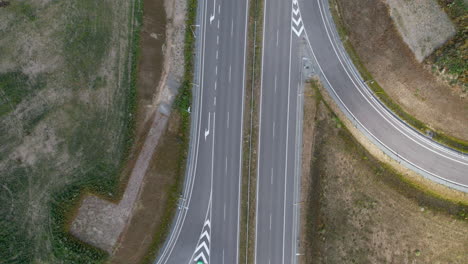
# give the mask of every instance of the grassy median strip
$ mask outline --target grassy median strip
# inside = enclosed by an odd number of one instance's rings
[[[258,133],[259,110],[261,65],[263,21],[263,0],[255,0],[250,2],[248,22],[247,51],[246,87],[244,102],[245,107],[243,140],[243,158],[241,196],[240,241],[240,254],[239,259],[240,263],[253,263],[254,259],[255,241],[256,184]]]
[[[343,44],[348,54],[364,80],[378,98],[382,102],[401,119],[425,135],[432,134],[432,139],[442,144],[461,152],[468,153],[468,142],[445,134],[439,131],[434,130],[402,109],[398,104],[393,101],[380,85],[376,82],[359,57],[347,37],[348,33],[347,29],[340,15],[340,8],[339,3],[335,0],[330,0],[330,9],[339,34]]]
[[[155,259],[156,255],[168,236],[177,208],[178,202],[184,181],[182,180],[185,173],[190,139],[190,124],[191,118],[188,109],[191,105],[192,99],[192,85],[194,73],[194,56],[195,38],[189,28],[196,23],[197,5],[199,0],[187,0],[187,14],[185,36],[184,56],[185,66],[184,79],[179,91],[179,93],[174,103],[174,109],[180,117],[180,123],[178,127],[180,138],[178,146],[173,146],[180,148],[180,155],[177,168],[178,172],[178,180],[172,185],[168,191],[169,199],[169,203],[166,208],[161,225],[156,230],[153,236],[153,240],[149,250],[141,263],[144,264],[152,263]]]

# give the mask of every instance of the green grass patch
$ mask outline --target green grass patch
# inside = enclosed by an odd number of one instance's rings
[[[0,117],[5,114],[6,114],[15,109],[15,108],[22,100],[35,93],[41,89],[45,86],[44,78],[40,76],[32,80],[30,77],[19,71],[15,71],[13,72],[0,73]]]
[[[435,131],[419,120],[405,111],[396,103],[390,97],[380,85],[376,82],[359,57],[351,44],[347,39],[348,33],[346,27],[339,14],[339,4],[334,0],[329,0],[331,8],[330,9],[343,44],[348,54],[364,80],[381,102],[408,124],[424,134],[431,133],[433,140],[456,150],[466,153],[468,153],[468,142],[445,134],[439,131]],[[338,10],[334,8],[334,6],[338,6]]]

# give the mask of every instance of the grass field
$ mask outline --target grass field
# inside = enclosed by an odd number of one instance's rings
[[[75,206],[84,192],[93,192],[111,199],[118,198],[120,191],[119,171],[132,138],[134,99],[135,43],[138,26],[134,27],[134,20],[139,17],[140,7],[137,0],[100,1],[86,0],[52,1],[43,0],[39,1],[11,1],[9,6],[0,8],[0,106],[0,263],[99,263],[106,257],[104,253],[88,246],[68,235],[67,226],[74,213]]]

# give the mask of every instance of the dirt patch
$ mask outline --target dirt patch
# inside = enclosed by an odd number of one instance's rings
[[[146,174],[140,198],[136,204],[132,219],[126,231],[109,263],[120,263],[125,264],[140,263],[145,256],[154,238],[155,230],[159,229],[165,218],[171,217],[166,215],[167,207],[174,199],[169,192],[165,191],[175,187],[180,179],[180,173],[178,173],[179,159],[183,150],[179,147],[174,147],[180,144],[179,131],[180,119],[176,111],[171,116],[168,126],[154,155],[151,162],[151,166]],[[175,197],[176,202],[178,197]]]
[[[315,124],[314,142],[309,150],[304,149],[304,153],[313,152],[312,158],[304,157],[305,166],[309,166],[310,174],[304,176],[303,183],[308,184],[302,189],[308,191],[304,196],[303,217],[303,232],[302,249],[304,254],[303,263],[464,263],[468,256],[466,251],[468,223],[465,214],[467,207],[441,201],[425,195],[414,196],[410,194],[420,191],[405,187],[403,182],[395,183],[394,179],[399,178],[393,171],[375,159],[358,144],[336,116],[320,101],[318,105]],[[304,116],[313,115],[313,109],[308,109]],[[308,129],[304,123],[304,132]]]
[[[336,0],[338,9],[347,31],[349,41],[366,67],[374,78],[391,98],[407,112],[436,130],[464,140],[468,140],[468,124],[467,120],[468,112],[468,100],[460,88],[450,86],[439,80],[421,64],[415,60],[412,52],[401,38],[390,16],[384,0],[364,0],[354,1]]]
[[[421,62],[437,48],[444,44],[449,39],[455,35],[456,31],[455,27],[450,20],[447,15],[438,4],[436,0],[409,1],[403,0],[386,0],[390,10],[390,14],[405,42],[413,52],[417,60]]]

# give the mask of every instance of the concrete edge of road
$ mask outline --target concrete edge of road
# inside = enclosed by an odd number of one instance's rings
[[[434,176],[419,168],[413,164],[403,159],[379,141],[365,129],[363,125],[358,121],[354,117],[343,104],[330,86],[323,72],[319,70],[318,73],[319,78],[326,91],[326,93],[330,98],[329,102],[335,112],[339,115],[353,135],[367,150],[383,162],[388,163],[398,170],[402,174],[410,176],[411,179],[424,186],[437,192],[451,197],[456,200],[465,200],[464,195],[455,193],[457,192],[468,193],[468,188],[463,186],[458,185]],[[361,76],[350,59],[340,39],[335,37],[335,44],[350,63],[351,67],[347,70],[353,71],[354,75]],[[336,26],[329,10],[328,1],[325,1],[325,15],[331,23],[331,28],[329,28],[336,37],[338,35]],[[315,69],[321,69],[316,60],[311,47],[310,47],[312,62]],[[366,84],[366,89],[371,90]],[[426,179],[426,180],[421,179],[421,176]],[[308,38],[306,30],[306,38]],[[402,123],[402,120],[398,118]]]

